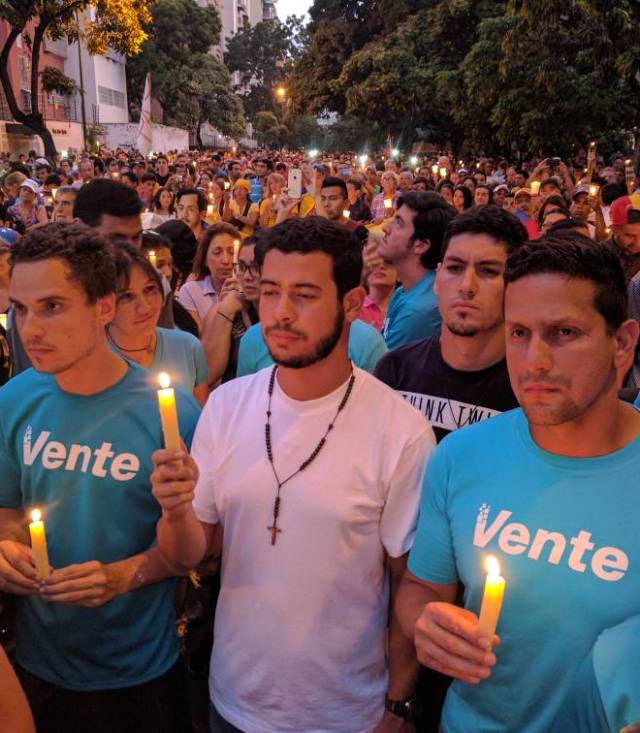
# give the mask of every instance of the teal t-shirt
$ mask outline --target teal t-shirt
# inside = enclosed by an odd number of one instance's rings
[[[435,335],[441,327],[441,317],[438,307],[437,298],[434,291],[435,271],[427,271],[423,278],[407,291],[401,286],[396,289],[389,303],[382,333],[388,349],[392,350],[411,342],[421,340]]]
[[[564,733],[568,731],[578,731],[582,733],[617,733],[623,728],[634,723],[640,723],[640,675],[637,670],[640,657],[640,615],[636,615],[615,627],[601,633],[592,650],[575,676],[570,690],[555,721],[552,733]]]
[[[377,330],[360,320],[355,320],[351,325],[349,336],[349,357],[355,365],[369,373],[373,372],[379,360],[387,351],[384,341]],[[240,342],[237,373],[238,377],[252,374],[274,364],[269,352],[262,331],[260,322],[250,327],[243,336]]]
[[[421,580],[438,584],[464,583],[464,606],[479,614],[486,573],[485,562],[488,555],[497,556],[507,585],[497,631],[503,641],[496,649],[497,663],[490,678],[475,686],[455,680],[447,694],[442,721],[444,733],[467,733],[471,731],[498,731],[514,733],[548,733],[577,670],[601,632],[637,613],[640,606],[640,545],[638,541],[638,477],[640,473],[640,438],[610,455],[593,458],[567,458],[544,451],[533,442],[525,415],[519,408],[455,432],[443,439],[430,461],[424,482],[418,529],[407,567]]]
[[[157,343],[155,356],[150,368],[154,374],[164,371],[171,375],[173,383],[183,386],[186,390],[190,391],[206,381],[208,376],[208,368],[204,352],[201,343],[193,334],[177,329],[156,328]]]
[[[151,453],[163,444],[156,392],[148,371],[133,364],[117,384],[95,395],[83,396],[62,392],[53,376],[28,369],[0,390],[0,508],[23,509],[26,515],[36,506],[43,512],[50,564],[55,568],[96,560],[106,564],[146,551],[155,544],[160,508],[150,490]],[[178,649],[173,604],[175,582],[170,579],[119,596],[98,609],[44,602],[39,596],[18,597],[16,660],[31,673],[63,688],[79,690],[115,689],[141,684],[162,675],[177,661]],[[181,434],[189,446],[200,411],[195,401],[186,391],[175,389]]]

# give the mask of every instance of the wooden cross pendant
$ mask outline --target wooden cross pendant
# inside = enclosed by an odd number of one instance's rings
[[[276,522],[275,520],[273,525],[269,527],[267,527],[267,529],[271,534],[271,546],[275,545],[277,538],[277,534],[282,532],[282,530],[281,529],[277,527],[277,520]]]

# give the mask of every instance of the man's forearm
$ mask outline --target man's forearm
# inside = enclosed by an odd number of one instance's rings
[[[157,525],[157,530],[158,547],[169,565],[181,572],[186,572],[196,566],[205,558],[207,551],[207,538],[203,527],[190,506],[179,518],[173,518],[163,515]]]
[[[158,547],[155,546],[144,552],[136,555],[110,564],[110,568],[119,579],[119,594],[123,594],[154,583],[182,574],[179,570],[171,566]]]
[[[389,676],[388,697],[394,700],[403,700],[410,697],[414,693],[417,681],[420,666],[417,659],[413,638],[407,638],[401,628],[396,614],[392,613],[390,621],[389,636]]]

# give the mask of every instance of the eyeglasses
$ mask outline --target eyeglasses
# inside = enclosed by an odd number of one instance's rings
[[[256,261],[252,262],[248,264],[242,260],[239,260],[235,266],[237,269],[237,274],[245,275],[248,272],[251,277],[256,278],[260,277],[260,267]]]

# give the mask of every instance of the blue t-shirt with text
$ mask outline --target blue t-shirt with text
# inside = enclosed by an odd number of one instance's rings
[[[591,458],[569,458],[544,451],[532,440],[524,413],[517,409],[446,436],[431,459],[425,476],[418,529],[407,567],[421,580],[437,584],[465,584],[464,607],[479,614],[486,573],[486,556],[497,556],[506,585],[503,606],[497,630],[502,642],[495,650],[497,661],[490,678],[475,686],[455,680],[448,692],[442,722],[444,733],[490,732],[548,733],[578,668],[602,631],[623,621],[640,609],[640,546],[638,542],[638,477],[640,473],[640,438],[610,455]]]
[[[31,509],[38,506],[44,518],[50,563],[55,569],[90,561],[112,563],[146,551],[156,543],[155,526],[162,512],[150,490],[151,454],[163,445],[156,390],[149,372],[131,364],[122,380],[98,394],[86,396],[68,393],[59,388],[53,376],[28,369],[0,389],[0,507],[24,511],[26,518]],[[35,675],[64,688],[80,690],[113,689],[137,685],[161,676],[177,661],[178,649],[173,604],[175,581],[170,579],[118,596],[98,609],[46,602],[37,595],[18,598],[16,658],[19,664]],[[181,436],[189,446],[200,411],[192,396],[177,388],[176,396]]]

